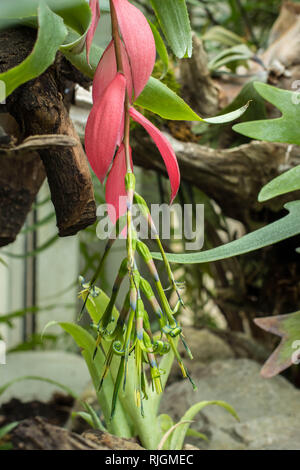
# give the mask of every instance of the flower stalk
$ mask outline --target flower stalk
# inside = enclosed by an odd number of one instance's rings
[[[121,264],[112,289],[111,297],[101,317],[95,326],[97,334],[94,356],[95,360],[99,345],[105,357],[99,388],[103,387],[116,358],[118,366],[115,375],[111,406],[111,420],[115,414],[119,394],[126,392],[126,387],[133,382],[135,403],[143,417],[145,408],[142,401],[149,398],[149,380],[152,385],[152,393],[162,394],[164,381],[157,357],[174,354],[182,371],[183,377],[188,377],[193,383],[177,349],[178,337],[182,339],[188,352],[190,352],[182,336],[182,329],[174,316],[183,302],[176,282],[145,200],[137,194],[130,142],[130,123],[132,119],[141,124],[154,140],[165,162],[171,185],[171,203],[175,197],[179,187],[180,177],[176,156],[168,140],[157,128],[133,107],[133,103],[145,86],[152,72],[156,54],[154,38],[150,27],[142,13],[127,0],[110,0],[112,39],[100,61],[95,76],[93,87],[93,99],[94,103],[86,128],[86,152],[91,165],[102,184],[108,174],[106,185],[106,202],[116,208],[115,214],[108,211],[110,218],[117,226],[116,233],[121,232],[118,223],[126,213],[126,239],[127,257]],[[172,310],[148,247],[138,238],[133,225],[133,202],[137,203],[151,230],[161,253],[171,286],[178,296],[178,305]],[[128,275],[129,289],[118,319],[114,316],[115,306],[122,282]],[[137,253],[147,266],[154,282],[159,301],[156,297],[150,284],[140,275],[136,261]],[[110,240],[89,287],[85,287],[85,304],[92,291],[112,244]],[[159,336],[152,333],[148,313],[145,308],[144,299],[148,300],[158,320],[160,332]],[[119,198],[126,195],[126,205],[119,206]],[[134,354],[134,362],[129,358]]]

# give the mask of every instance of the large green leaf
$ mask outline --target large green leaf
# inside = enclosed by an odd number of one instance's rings
[[[265,330],[281,337],[281,342],[265,364],[261,372],[263,376],[268,378],[273,377],[292,365],[294,363],[298,363],[300,356],[300,311],[291,314],[255,319],[255,323],[260,327]]]
[[[186,56],[190,57],[192,54],[192,39],[191,30],[188,13],[185,0],[151,0],[151,3],[164,34],[175,55],[179,58],[182,58]]]
[[[38,9],[38,17],[39,27],[37,41],[31,54],[19,65],[1,74],[0,75],[0,79],[6,84],[6,96],[8,96],[17,88],[28,81],[37,77],[40,75],[54,62],[58,49],[64,40],[67,34],[67,30],[61,17],[52,12],[42,1]]]
[[[168,261],[183,264],[191,264],[211,262],[228,258],[254,251],[267,246],[272,245],[293,236],[300,234],[300,200],[287,203],[284,207],[289,211],[289,214],[279,220],[246,235],[237,240],[210,250],[187,254],[167,254]],[[162,260],[160,253],[152,253],[153,258]]]
[[[8,27],[7,21],[11,24],[22,22],[30,26],[37,27],[37,23],[36,18],[38,14],[38,7],[41,3],[48,6],[53,12],[62,17],[66,25],[79,34],[74,41],[71,31],[65,43],[61,46],[61,50],[76,53],[81,52],[84,46],[86,35],[91,22],[91,11],[88,4],[85,0],[28,0],[20,2],[19,0],[1,0],[0,7],[0,27]],[[62,40],[61,45],[65,38]]]
[[[90,52],[90,66],[87,62],[87,56],[85,51],[79,54],[75,54],[65,49],[62,50],[63,53],[68,60],[79,70],[85,75],[92,79],[93,79],[97,66],[104,51],[103,49],[99,47],[94,44],[92,44]],[[78,38],[78,34],[72,32],[73,39]]]
[[[144,108],[157,114],[165,119],[174,120],[199,121],[205,122],[211,124],[220,124],[229,122],[241,116],[248,109],[248,104],[247,104],[236,110],[227,114],[220,115],[212,118],[203,119],[198,115],[186,104],[184,100],[160,81],[151,76],[148,83],[136,102],[136,104]]]
[[[293,191],[300,190],[300,165],[296,166],[298,167],[293,168],[272,180],[266,185],[262,189],[259,194],[258,199],[261,203],[262,202],[269,200],[280,195],[288,193]]]
[[[104,292],[97,287],[94,287],[93,290],[94,295],[89,295],[86,306],[89,314],[94,324],[98,324],[105,311],[110,299]],[[119,317],[119,313],[116,307],[113,307],[112,316],[115,323]]]
[[[85,360],[95,388],[99,402],[107,424],[109,431],[123,437],[130,437],[132,436],[128,421],[124,415],[124,411],[121,405],[117,408],[114,422],[110,422],[111,401],[114,388],[114,381],[110,373],[108,375],[105,380],[105,387],[102,387],[101,391],[98,391],[100,381],[103,370],[105,358],[104,354],[99,350],[95,358],[93,358],[95,347],[95,340],[92,335],[79,325],[66,322],[52,322],[47,325],[47,327],[57,324],[65,331],[72,336],[77,345],[81,350],[81,354]]]
[[[300,145],[300,110],[297,95],[295,92],[288,91],[280,89],[274,87],[257,81],[254,85],[260,95],[275,106],[282,112],[282,116],[280,118],[247,122],[235,125],[233,130],[254,139],[263,140],[274,142],[279,142]]]

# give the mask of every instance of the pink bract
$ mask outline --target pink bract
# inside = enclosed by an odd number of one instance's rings
[[[180,173],[176,156],[174,151],[170,143],[166,137],[147,119],[140,113],[132,107],[130,109],[130,114],[133,119],[144,127],[154,141],[158,148],[164,161],[168,173],[171,186],[171,203],[172,203],[178,191],[180,183]]]
[[[119,137],[121,124],[123,118],[125,97],[126,81],[123,74],[118,73],[112,81],[101,98],[95,102],[87,122],[85,136],[85,146],[88,159],[92,168],[99,180],[103,183],[114,156]]]
[[[134,90],[134,96],[136,100],[146,85],[152,73],[156,57],[156,49],[153,34],[147,20],[140,10],[126,0],[112,0],[116,13],[121,34],[124,42],[131,66]]]
[[[112,40],[107,47],[103,54],[96,70],[93,82],[93,101],[96,102],[104,93],[108,86],[112,81],[115,77],[117,73],[117,68],[115,52],[115,48],[113,40]],[[124,73],[126,80],[128,95],[131,100],[133,87],[132,80],[131,70],[129,61],[126,50],[123,43],[121,47],[122,54],[122,58]]]
[[[125,214],[127,210],[126,197],[125,178],[127,170],[126,166],[125,149],[124,144],[122,144],[119,149],[115,157],[111,170],[107,179],[106,186],[106,202],[108,205],[108,214],[112,222],[115,224],[117,220]],[[114,210],[111,210],[113,206]],[[131,154],[131,148],[130,151]]]

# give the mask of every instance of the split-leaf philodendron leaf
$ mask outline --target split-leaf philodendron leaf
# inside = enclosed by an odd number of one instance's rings
[[[300,234],[300,200],[287,203],[284,207],[289,211],[289,214],[279,220],[259,229],[244,236],[239,239],[218,247],[209,250],[184,254],[168,254],[167,257],[170,262],[185,264],[192,264],[212,262],[251,252],[276,243],[294,236]],[[160,253],[153,253],[153,258],[162,260]]]
[[[289,314],[255,319],[255,323],[260,327],[265,330],[281,337],[281,342],[277,348],[266,362],[261,372],[262,375],[267,378],[273,377],[289,367],[293,364],[298,364],[300,359],[300,312]]]
[[[257,81],[254,85],[258,93],[265,99],[274,105],[283,113],[280,118],[253,121],[237,124],[233,127],[235,131],[253,139],[293,144],[300,145],[300,118],[299,97],[297,93],[280,89],[274,87]]]

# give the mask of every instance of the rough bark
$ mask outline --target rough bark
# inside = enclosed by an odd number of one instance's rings
[[[143,450],[143,448],[131,440],[123,439],[117,437],[100,431],[87,431],[82,436],[71,432],[59,427],[50,424],[39,416],[35,418],[24,420],[13,430],[10,437],[15,450]]]
[[[70,80],[70,67],[65,64],[63,59],[58,55],[56,63],[38,78],[20,87],[7,99],[6,108],[7,112],[14,117],[20,128],[20,135],[24,138],[34,135],[57,134],[63,134],[77,140],[77,146],[60,147],[54,146],[38,149],[38,153],[44,165],[50,188],[53,203],[55,207],[59,232],[60,236],[72,235],[96,221],[96,210],[92,183],[86,157],[79,138],[69,117],[62,91],[66,84],[66,80]],[[29,54],[33,47],[35,39],[35,32],[27,27],[0,32],[0,46],[1,56],[0,73],[18,64]],[[23,221],[39,188],[37,184],[31,198],[24,206],[22,211]],[[22,188],[22,180],[14,182],[14,186]],[[22,225],[18,221],[13,239]],[[13,180],[17,178],[19,174],[12,171]],[[29,166],[27,172],[27,179],[30,180],[30,172]],[[5,224],[6,217],[2,219]],[[1,225],[1,230],[5,227]]]

